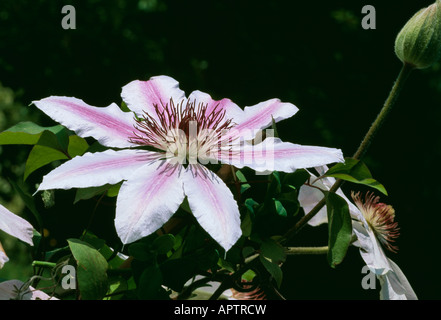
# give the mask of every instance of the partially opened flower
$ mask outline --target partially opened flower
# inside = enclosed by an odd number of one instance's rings
[[[383,247],[395,253],[398,249],[393,243],[399,234],[398,224],[395,220],[395,211],[391,206],[379,202],[379,197],[375,197],[372,193],[367,193],[364,202],[360,196],[360,193],[352,193],[351,195],[360,213],[357,219],[353,221],[353,230],[357,238],[357,242],[353,244],[360,247],[360,253],[370,270],[376,274],[381,284],[380,298],[390,300],[415,300],[417,297],[407,279],[399,267],[390,259],[385,254],[382,248]]]
[[[93,137],[105,146],[124,149],[85,154],[68,161],[45,176],[38,190],[80,188],[119,183],[124,180],[118,196],[115,223],[117,232],[123,243],[133,242],[156,231],[175,213],[186,196],[191,209],[198,222],[226,251],[237,241],[241,234],[239,210],[231,192],[225,183],[204,165],[214,163],[224,163],[239,167],[248,166],[258,171],[271,170],[286,171],[344,161],[340,150],[330,148],[295,145],[270,137],[257,144],[253,144],[243,139],[254,139],[257,131],[271,125],[272,121],[279,121],[295,114],[298,109],[290,103],[283,103],[276,99],[269,100],[243,110],[228,99],[214,100],[206,93],[194,91],[187,98],[174,79],[164,76],[158,76],[146,81],[133,81],[122,88],[122,98],[132,112],[124,112],[115,104],[102,108],[93,107],[76,98],[52,96],[33,103],[52,118],[83,137]]]
[[[0,205],[0,229],[8,234],[25,242],[33,246],[32,238],[34,229],[30,223],[24,219],[14,214],[4,207]],[[0,270],[4,264],[9,260],[0,243]]]
[[[358,193],[352,195],[355,205],[344,195],[341,189],[338,189],[336,193],[346,200],[352,220],[352,230],[357,239],[353,244],[360,248],[360,253],[367,266],[376,275],[379,280],[381,285],[380,298],[386,300],[413,299],[417,299],[415,294],[406,277],[400,269],[392,260],[387,257],[382,248],[383,246],[394,253],[398,249],[393,243],[398,236],[398,226],[395,220],[395,211],[391,206],[379,202],[379,198],[368,192],[364,202]],[[301,187],[299,194],[299,202],[307,214],[324,196],[320,189],[328,191],[336,181],[331,177],[327,177],[320,179],[312,175],[313,181],[312,186],[305,185]],[[310,225],[315,226],[327,222],[326,206],[324,206],[311,221]],[[324,166],[316,169],[320,175],[324,175],[328,168]]]
[[[311,177],[309,183],[302,186],[299,191],[298,199],[305,213],[306,214],[312,210],[318,202],[324,198],[324,193],[320,190],[329,191],[336,181],[336,179],[332,177],[322,177],[329,168],[326,166],[320,166],[315,168],[321,178],[316,177],[314,174],[310,173]],[[309,220],[308,224],[312,226],[317,226],[328,222],[326,205],[322,207],[316,215]],[[359,211],[355,205],[347,198],[341,189],[339,189],[335,192],[344,199],[345,199],[348,204],[350,213],[353,218],[355,218],[359,215]]]

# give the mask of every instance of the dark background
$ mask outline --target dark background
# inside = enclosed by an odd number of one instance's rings
[[[346,156],[352,155],[380,109],[401,67],[401,63],[394,54],[394,40],[400,29],[415,12],[434,1],[353,1],[250,1],[214,0],[196,1],[148,0],[118,1],[114,0],[44,1],[2,0],[0,4],[0,83],[14,92],[14,107],[3,111],[2,130],[23,119],[38,119],[40,125],[52,125],[51,120],[28,106],[31,102],[51,95],[75,96],[95,106],[106,106],[113,102],[120,103],[121,87],[134,79],[146,80],[151,76],[164,74],[175,77],[187,94],[196,89],[209,93],[216,99],[227,97],[243,107],[276,97],[295,104],[301,110],[292,118],[281,122],[278,127],[281,138],[291,142],[341,148]],[[394,206],[402,234],[397,243],[400,249],[397,254],[388,254],[403,270],[420,299],[441,299],[441,277],[438,266],[440,213],[439,202],[441,191],[438,169],[441,156],[441,82],[440,63],[428,69],[415,71],[409,79],[391,114],[364,159],[374,177],[384,184],[390,195],[381,200]],[[291,256],[283,267],[284,277],[281,291],[287,299],[377,299],[378,291],[361,289],[363,263],[356,248],[351,247],[344,262],[334,270],[329,267],[324,256]],[[76,10],[76,30],[63,30],[61,7],[72,3]],[[361,27],[362,7],[368,4],[376,8],[376,30],[366,30]],[[2,159],[2,176],[12,173],[13,161],[21,148],[3,147]],[[309,244],[324,245],[326,241],[326,228],[305,228]],[[357,186],[346,184],[343,190],[348,193]],[[12,195],[6,190],[2,196],[7,201]]]

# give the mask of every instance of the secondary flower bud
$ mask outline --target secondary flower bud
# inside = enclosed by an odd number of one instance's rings
[[[441,0],[438,0],[428,7],[420,10],[409,20],[399,33],[395,42],[395,53],[403,63],[407,63],[419,69],[427,68],[437,61],[441,53]]]

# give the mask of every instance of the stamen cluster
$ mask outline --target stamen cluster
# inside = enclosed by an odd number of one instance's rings
[[[389,250],[393,252],[397,252],[398,247],[392,244],[399,235],[398,223],[394,221],[395,219],[395,211],[392,206],[379,202],[379,197],[369,192],[367,193],[363,202],[361,198],[360,192],[356,193],[352,192],[351,196],[366,220],[370,228],[371,228],[382,245]]]
[[[231,140],[225,139],[222,136],[236,124],[232,120],[226,118],[226,111],[217,105],[210,110],[208,108],[208,104],[198,103],[197,101],[181,100],[176,106],[172,98],[168,104],[154,105],[157,118],[145,111],[142,116],[135,116],[134,137],[130,137],[130,142],[144,146],[150,146],[166,152],[166,158],[177,157],[181,160],[189,159],[191,161],[195,159],[201,160],[202,159],[215,158],[216,154],[227,151],[231,153]]]

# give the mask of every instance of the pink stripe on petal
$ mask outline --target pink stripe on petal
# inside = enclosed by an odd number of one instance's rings
[[[175,106],[185,98],[185,93],[179,87],[179,83],[173,78],[166,76],[156,76],[158,77],[153,77],[148,81],[144,81],[136,80],[131,82],[123,87],[121,95],[129,108],[140,116],[145,112],[147,113],[156,120],[159,120],[155,108],[157,105],[160,111],[164,110],[164,105],[170,104],[170,100],[172,99],[175,105]]]
[[[217,112],[221,111],[221,112],[225,111],[225,120],[233,119],[232,120],[233,123],[239,123],[242,119],[244,115],[244,111],[237,105],[229,99],[225,98],[220,100],[213,100],[209,94],[196,90],[189,95],[188,100],[191,103],[196,102],[197,111],[200,104],[206,105],[207,109],[206,114],[208,115],[215,110]]]
[[[247,133],[251,130],[262,129],[269,127],[272,123],[272,118],[276,122],[292,117],[299,109],[291,103],[284,103],[277,99],[271,99],[266,101],[259,103],[253,106],[244,108],[244,113],[243,117],[240,122],[235,128],[236,130],[243,131]],[[247,137],[246,135],[245,139],[249,139],[254,137]]]
[[[162,155],[160,153],[131,149],[117,151],[111,150],[94,153],[87,153],[82,156],[78,156],[66,162],[53,170],[43,178],[43,180],[38,189],[39,190],[81,188],[99,186],[107,184],[115,184],[126,179],[133,174],[133,171],[149,162],[154,161]]]
[[[93,137],[103,145],[110,147],[119,147],[121,148],[135,146],[129,142],[129,138],[133,136],[134,126],[134,114],[123,112],[116,104],[112,104],[107,107],[94,107],[87,104],[83,101],[79,99],[71,97],[66,97],[53,96],[37,101],[32,101],[35,105],[53,119],[68,128],[74,131],[81,137]]]
[[[246,143],[240,147],[237,147],[236,152],[232,153],[229,158],[226,156],[218,160],[241,168],[246,166],[260,172],[267,171],[275,171],[292,172],[297,169],[314,167],[337,162],[343,162],[344,160],[341,150],[332,148],[311,146],[306,146],[284,142],[277,138],[269,137],[259,144],[253,145]]]
[[[178,164],[173,166],[164,160],[159,160],[140,168],[122,185],[117,199],[117,203],[115,223],[116,230],[121,240],[124,244],[130,243],[149,235],[159,229],[178,209],[185,197],[181,181],[179,176],[182,166]]]
[[[222,180],[212,172],[198,164],[193,165],[189,165],[183,176],[184,188],[185,194],[188,198],[189,205],[198,222],[210,235],[215,240],[227,251],[235,244],[242,234],[240,226],[240,215],[238,206],[230,190]]]
[[[0,229],[8,234],[29,244],[33,245],[32,239],[33,235],[33,227],[29,222],[22,218],[14,214],[4,207],[0,205]]]

